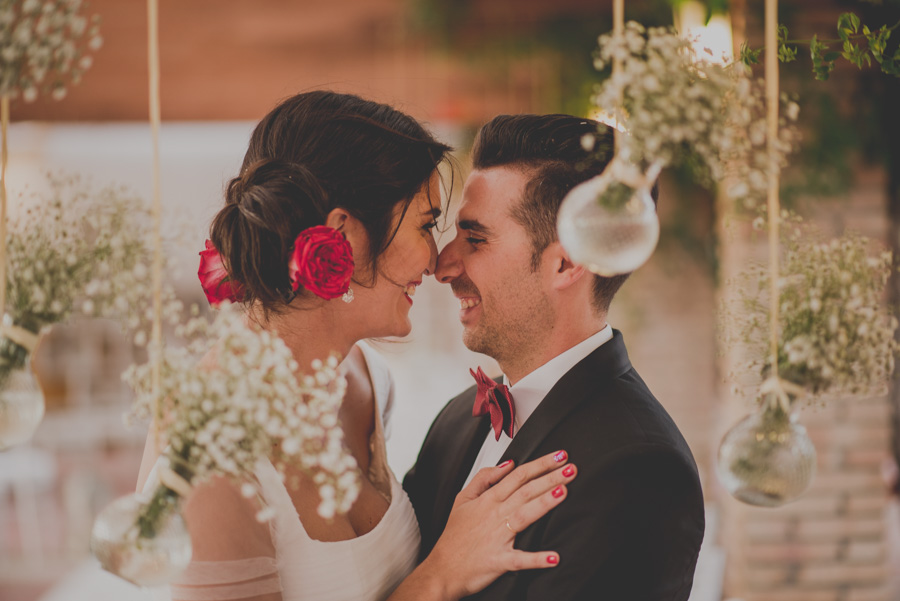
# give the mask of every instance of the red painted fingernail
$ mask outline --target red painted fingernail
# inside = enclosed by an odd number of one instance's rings
[[[553,497],[558,498],[562,495],[564,491],[562,486],[560,486],[556,488],[551,493]]]
[[[554,565],[558,563],[558,557],[557,557],[553,555],[549,555],[546,560],[548,564],[554,564]]]
[[[564,451],[559,451],[553,457],[556,462],[561,462],[566,460],[567,458],[567,453]]]
[[[562,474],[565,477],[569,477],[573,475],[575,471],[575,470],[573,465],[568,465],[563,469]]]
[[[498,466],[498,467],[503,468],[513,463],[513,460],[509,459]]]

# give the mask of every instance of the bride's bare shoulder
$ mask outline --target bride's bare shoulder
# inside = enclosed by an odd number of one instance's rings
[[[349,401],[354,404],[361,403],[370,406],[375,397],[369,373],[369,369],[364,353],[358,345],[354,345],[342,363],[345,370],[345,375],[347,382],[347,391],[345,395],[345,402]]]

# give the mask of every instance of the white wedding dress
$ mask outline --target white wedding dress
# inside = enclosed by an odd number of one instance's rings
[[[410,501],[386,462],[385,441],[393,399],[392,381],[384,360],[370,346],[359,344],[365,357],[376,403],[375,429],[370,441],[371,458],[369,476],[376,488],[390,502],[387,511],[373,530],[357,538],[332,542],[313,540],[305,531],[287,489],[272,464],[266,460],[258,465],[255,474],[264,501],[275,513],[269,524],[272,553],[268,556],[250,557],[225,561],[194,561],[179,581],[159,594],[157,598],[188,601],[216,601],[243,599],[271,593],[280,593],[283,601],[380,601],[386,598],[415,567],[420,543],[418,524]],[[158,483],[155,466],[148,479],[146,490]]]

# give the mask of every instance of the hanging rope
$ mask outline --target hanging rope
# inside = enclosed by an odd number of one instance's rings
[[[154,231],[153,238],[153,260],[152,269],[153,291],[153,318],[151,334],[152,388],[155,400],[155,421],[158,427],[162,418],[162,402],[160,394],[162,300],[162,262],[161,212],[159,132],[161,119],[160,100],[160,72],[158,26],[158,0],[148,0],[148,56],[149,78],[149,111],[152,145],[152,167],[153,183],[152,214]],[[156,431],[156,448],[160,449],[159,430],[157,426]]]
[[[7,218],[7,188],[6,175],[8,159],[8,126],[10,118],[10,101],[8,95],[3,95],[0,99],[0,136],[2,140],[0,144],[0,318],[5,311],[6,293],[6,262]]]
[[[765,72],[767,111],[767,127],[768,177],[769,184],[767,196],[769,235],[770,283],[770,333],[771,377],[778,381],[779,271],[779,230],[780,212],[779,189],[779,167],[776,162],[776,146],[778,137],[779,89],[779,72],[777,52],[778,48],[777,37],[777,0],[765,0]]]
[[[624,0],[613,0],[613,31],[615,39],[621,40],[624,33]],[[617,100],[614,131],[614,148],[616,153],[620,152],[621,148],[620,142],[622,134],[621,127],[624,119],[622,109],[623,95],[621,92]],[[621,72],[622,66],[622,62],[617,55],[613,57],[612,74],[614,78]]]

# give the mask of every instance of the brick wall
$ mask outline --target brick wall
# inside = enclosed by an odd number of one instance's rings
[[[723,495],[721,502],[724,515],[724,545],[729,558],[726,574],[726,593],[750,601],[848,601],[855,600],[888,601],[894,598],[889,591],[885,513],[888,501],[880,468],[887,455],[889,431],[887,402],[884,396],[829,399],[825,408],[811,407],[801,410],[801,417],[817,449],[817,474],[807,492],[799,499],[780,508],[770,509],[747,506]]]
[[[726,550],[725,598],[739,598],[745,601],[891,601],[898,598],[892,583],[892,567],[888,514],[891,502],[882,472],[889,456],[890,412],[887,396],[841,396],[801,407],[799,415],[817,449],[817,473],[807,492],[796,501],[777,509],[757,508],[739,503],[719,488],[718,499],[722,516],[722,544]],[[812,219],[834,235],[849,228],[876,239],[883,239],[885,223],[883,203],[884,173],[864,170],[849,202],[817,208]],[[753,408],[749,401],[730,397],[723,406],[717,438]],[[745,233],[735,235],[729,267],[733,274],[745,256],[760,256],[760,247]],[[740,348],[725,363],[735,365]]]

